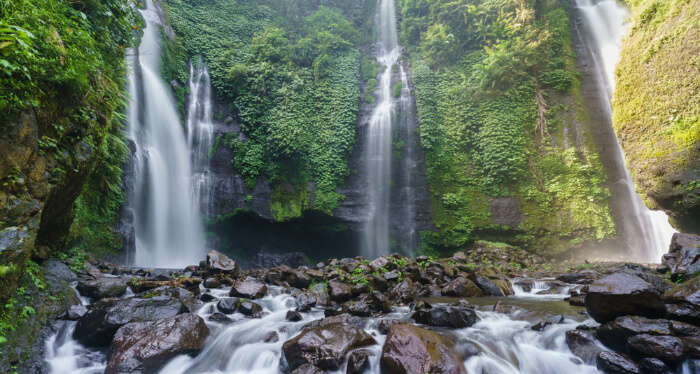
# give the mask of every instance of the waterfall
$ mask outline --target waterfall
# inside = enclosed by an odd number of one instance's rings
[[[160,11],[152,0],[148,0],[146,9],[140,11],[146,23],[141,44],[131,55],[128,62],[130,66],[129,83],[130,95],[128,135],[134,146],[134,195],[129,199],[134,217],[135,242],[134,265],[154,267],[179,267],[198,263],[204,256],[204,238],[203,229],[192,185],[191,152],[170,89],[159,76],[161,24]]]
[[[576,0],[576,10],[580,13],[583,30],[576,29],[585,46],[585,52],[591,60],[593,75],[597,85],[598,94],[601,99],[600,108],[605,111],[605,121],[598,126],[604,127],[598,130],[596,136],[608,138],[597,140],[599,151],[611,182],[611,205],[616,216],[616,222],[627,247],[629,260],[659,263],[662,255],[668,251],[672,236],[675,231],[671,226],[667,215],[661,211],[650,211],[636,192],[634,183],[625,165],[624,154],[612,127],[612,109],[610,103],[614,89],[614,68],[620,56],[621,42],[627,27],[626,21],[629,16],[628,10],[614,0]]]
[[[415,222],[415,193],[413,187],[413,169],[415,169],[414,146],[411,136],[411,124],[414,119],[413,100],[408,74],[400,63],[401,50],[398,40],[394,0],[381,0],[378,6],[376,23],[378,32],[377,49],[377,61],[383,69],[378,79],[377,102],[369,122],[366,138],[365,171],[367,177],[370,220],[366,223],[363,241],[363,256],[370,258],[388,254],[393,247],[390,242],[390,228],[395,225],[394,236],[403,251],[411,254],[417,241]],[[399,146],[391,141],[394,134],[403,135],[406,140],[400,139],[402,164],[400,169],[392,170],[393,149]],[[399,97],[394,97],[394,85],[401,84]],[[392,190],[399,192],[396,196],[392,196]],[[400,79],[395,79],[395,73],[399,74]],[[400,207],[392,210],[392,205]]]
[[[193,186],[195,201],[199,201],[201,213],[207,217],[211,217],[211,201],[210,188],[211,182],[209,165],[210,157],[209,153],[214,141],[211,86],[209,74],[206,65],[199,59],[196,64],[190,64],[190,78],[189,85],[190,93],[186,125],[188,146],[192,150],[193,178]]]

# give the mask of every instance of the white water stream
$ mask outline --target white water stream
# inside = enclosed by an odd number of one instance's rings
[[[135,143],[134,166],[134,195],[131,200],[134,214],[135,246],[133,265],[155,267],[182,267],[197,263],[203,256],[205,248],[202,223],[192,181],[191,151],[169,87],[163,81],[159,75],[161,30],[160,11],[151,0],[147,0],[146,9],[140,10],[146,22],[143,38],[139,47],[130,58],[129,88],[131,99],[129,114],[129,138]]]
[[[612,184],[612,193],[623,198],[624,211],[619,213],[623,216],[622,229],[628,249],[628,260],[651,263],[661,262],[661,256],[668,251],[672,236],[675,231],[669,222],[668,216],[662,211],[650,211],[636,192],[634,183],[626,167],[624,153],[616,138],[610,141],[616,148],[617,156],[615,160],[621,172],[621,178]],[[610,104],[614,90],[615,81],[614,76],[615,66],[619,60],[622,40],[626,32],[629,13],[626,8],[614,0],[576,0],[576,5],[582,17],[590,45],[587,52],[592,55],[596,70],[600,76],[598,80],[600,94],[607,97],[608,118],[612,118],[612,111]]]

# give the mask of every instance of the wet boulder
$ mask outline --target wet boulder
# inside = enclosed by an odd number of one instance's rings
[[[651,357],[660,359],[666,362],[674,363],[679,361],[684,357],[685,347],[682,340],[676,337],[665,335],[660,335],[640,334],[629,338],[627,342],[631,352],[641,357]]]
[[[456,278],[447,284],[442,288],[441,293],[443,296],[458,297],[475,297],[480,296],[484,293],[482,291],[475,283],[468,279],[460,276]]]
[[[78,282],[77,289],[81,295],[95,299],[99,299],[122,296],[126,292],[127,286],[126,282],[120,278],[100,278],[98,279]]]
[[[311,292],[302,292],[295,297],[298,312],[299,311],[304,312],[308,311],[317,304],[317,298],[315,294]]]
[[[390,374],[429,373],[454,374],[466,374],[462,359],[456,351],[452,343],[435,332],[410,324],[395,324],[390,327],[382,352],[380,362],[382,372]]]
[[[205,288],[217,288],[221,287],[221,281],[218,279],[214,277],[210,277],[206,279],[205,280],[203,284]]]
[[[666,304],[666,310],[669,318],[691,323],[696,325],[700,325],[700,276],[696,277],[677,286],[667,292],[663,295],[663,299]]]
[[[199,286],[201,282],[200,278],[182,277],[175,279],[158,279],[159,277],[155,279],[146,279],[134,278],[129,281],[129,285],[132,289],[137,294],[160,288],[180,288],[185,289],[194,294],[199,294]]]
[[[370,367],[369,357],[371,354],[371,352],[364,350],[358,350],[351,353],[348,359],[348,362],[346,370],[346,374],[361,374],[365,372]]]
[[[206,262],[206,266],[210,273],[226,273],[234,277],[238,277],[239,269],[237,263],[224,254],[219,252],[215,250],[211,250],[207,255]]]
[[[640,334],[663,335],[671,335],[670,322],[664,319],[652,319],[640,316],[632,316],[628,315],[619,317],[602,325],[598,328],[596,333],[599,340],[607,346],[618,351],[623,351],[626,349],[627,341],[630,337]]]
[[[565,340],[572,353],[589,365],[595,364],[597,355],[604,350],[597,344],[594,336],[590,332],[577,329],[566,331]]]
[[[338,322],[336,323],[324,323],[312,324],[304,328],[300,334],[284,343],[282,349],[289,370],[292,371],[306,364],[312,365],[326,371],[339,370],[348,352],[355,349],[376,344],[375,340],[363,330],[347,323]]]
[[[107,346],[118,329],[125,324],[133,322],[144,322],[173,317],[179,314],[187,312],[185,305],[177,299],[167,296],[157,296],[149,298],[130,298],[121,300],[113,299],[103,299],[90,306],[89,310],[77,323],[73,335],[75,339],[88,346]]]
[[[449,306],[438,306],[429,308],[417,310],[413,313],[412,318],[417,322],[425,325],[439,327],[462,328],[472,326],[477,320],[476,312],[470,308],[465,308]]]
[[[303,364],[290,373],[293,374],[322,374],[326,372],[313,365],[307,364]]]
[[[700,236],[691,234],[675,233],[672,238],[671,244],[669,248],[669,252],[662,257],[662,271],[670,271],[672,280],[688,279],[700,271]]]
[[[378,292],[371,293],[365,293],[354,299],[347,302],[343,305],[343,310],[351,315],[367,317],[379,313],[386,313],[391,311],[391,306],[384,296]]]
[[[233,322],[233,320],[224,314],[220,312],[215,312],[208,317],[208,320],[214,322],[224,324],[229,324]]]
[[[352,295],[352,287],[347,284],[337,280],[331,280],[328,284],[328,293],[331,300],[338,302],[343,302],[349,300]]]
[[[235,313],[238,309],[241,303],[241,299],[232,297],[221,298],[217,303],[217,309],[222,313],[227,314],[231,314]]]
[[[296,322],[300,321],[303,319],[303,315],[302,317],[301,313],[291,310],[289,310],[286,314],[285,318],[287,321]]]
[[[254,318],[259,318],[262,316],[263,308],[258,304],[249,300],[242,300],[239,305],[238,311],[244,315]]]
[[[637,374],[641,373],[639,366],[634,361],[622,354],[610,351],[601,351],[596,358],[596,365],[598,369],[610,374]]]
[[[662,361],[658,359],[654,358],[644,358],[639,361],[639,363],[642,373],[647,374],[667,374],[672,372],[667,365]]]
[[[88,310],[87,309],[84,305],[70,305],[62,317],[63,319],[72,320],[77,320],[81,318],[86,314]]]
[[[582,271],[566,273],[559,275],[556,280],[567,283],[574,284],[589,284],[595,281],[595,279],[599,278],[599,274],[593,270],[582,270]]]
[[[400,304],[407,304],[415,300],[416,294],[416,290],[413,283],[410,279],[404,279],[388,291],[387,296],[390,300]]]
[[[234,283],[231,289],[229,294],[230,296],[246,298],[253,299],[260,298],[266,295],[268,290],[266,285],[262,282],[254,278],[247,277],[244,281],[238,281]]]
[[[111,347],[111,355],[104,373],[111,374],[130,372],[156,372],[169,360],[177,355],[197,352],[201,350],[208,335],[209,331],[204,321],[197,315],[189,313],[150,322],[137,322],[124,325],[115,334]]]
[[[598,280],[589,286],[586,296],[586,308],[589,314],[597,321],[603,323],[610,321],[620,316],[631,314],[653,317],[661,316],[665,311],[660,292],[653,286],[638,276],[624,272],[617,272]]]

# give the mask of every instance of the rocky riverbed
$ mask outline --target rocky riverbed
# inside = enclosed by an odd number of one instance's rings
[[[323,372],[366,373],[694,373],[700,370],[700,276],[687,280],[698,259],[697,237],[677,236],[665,264],[655,269],[635,264],[584,264],[575,268],[540,269],[538,259],[518,257],[499,259],[497,249],[482,249],[479,259],[460,252],[449,258],[386,256],[371,261],[361,258],[332,259],[314,266],[290,267],[283,265],[270,268],[241,270],[235,261],[213,250],[201,264],[181,270],[132,269],[94,260],[76,275],[74,286],[80,301],[68,306],[44,344],[44,365],[36,365],[37,372],[116,373],[319,373]]]

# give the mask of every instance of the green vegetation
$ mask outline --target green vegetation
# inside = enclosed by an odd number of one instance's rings
[[[673,212],[679,227],[691,231],[697,230],[700,219],[700,134],[700,66],[697,59],[700,54],[700,3],[696,0],[628,0],[632,15],[631,31],[624,42],[616,73],[616,86],[613,104],[613,120],[618,137],[625,152],[630,171],[642,195],[647,197],[647,204],[654,208],[662,208]]]
[[[614,235],[614,227],[607,204],[608,192],[604,185],[605,175],[585,129],[576,127],[576,122],[586,121],[577,92],[578,80],[574,65],[575,57],[571,49],[569,18],[563,3],[553,2],[496,0],[490,1],[400,0],[401,40],[411,53],[422,144],[426,152],[427,176],[431,187],[434,220],[438,233],[422,233],[422,253],[430,253],[429,247],[448,249],[459,248],[476,239],[493,237],[545,253],[557,253],[571,246],[573,239],[598,240]],[[516,197],[522,216],[521,223],[515,227],[494,224],[489,202],[496,197]],[[578,132],[583,134],[580,144],[570,136]]]
[[[343,196],[334,191],[348,174],[347,159],[354,144],[355,126],[360,97],[359,84],[361,71],[368,81],[376,72],[376,65],[361,56],[356,48],[372,36],[358,31],[370,29],[374,0],[348,2],[336,0],[316,1],[261,0],[246,2],[227,0],[217,0],[205,3],[175,0],[165,3],[169,21],[178,36],[167,49],[169,57],[164,60],[164,73],[183,82],[187,80],[186,59],[201,55],[208,65],[218,98],[228,103],[230,112],[236,116],[246,137],[244,141],[234,134],[221,142],[234,150],[233,167],[245,178],[247,186],[252,189],[261,178],[269,179],[274,191],[271,207],[275,220],[286,220],[300,216],[304,210],[313,209],[331,213]]]

